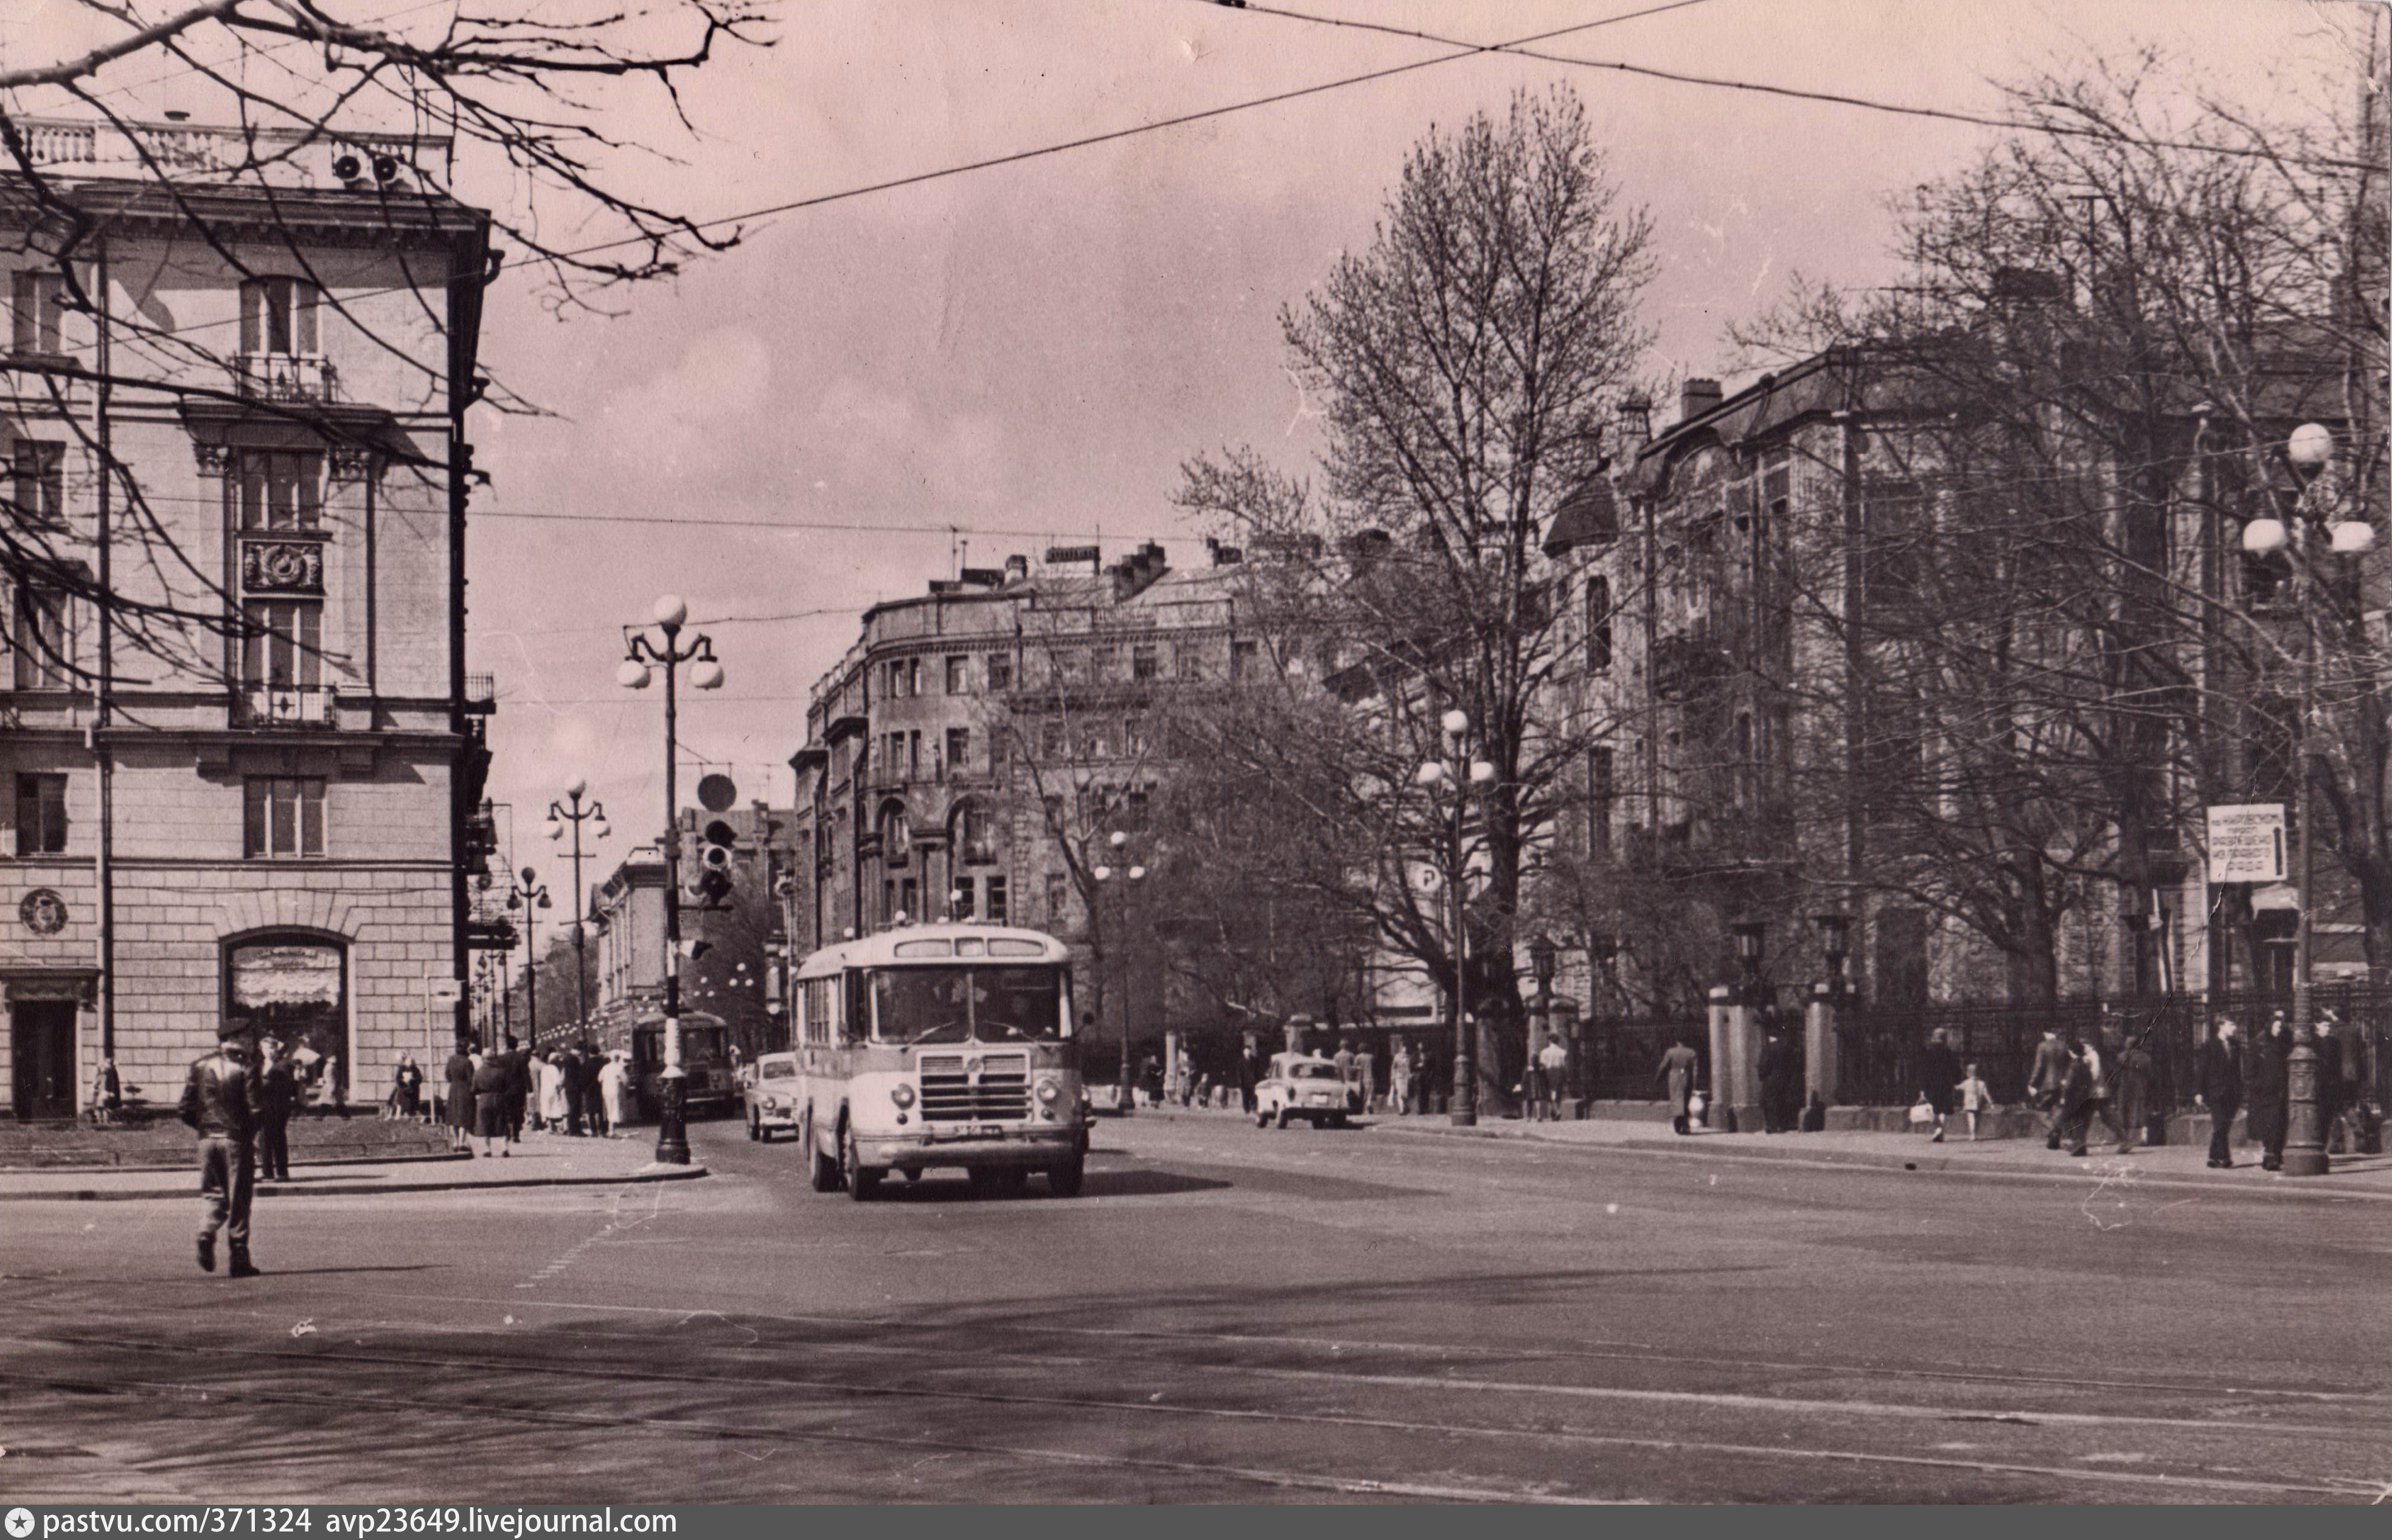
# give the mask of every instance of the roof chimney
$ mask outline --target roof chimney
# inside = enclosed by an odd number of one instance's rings
[[[1022,554],[1011,554],[1006,558],[1004,565],[1004,581],[1008,585],[1026,581],[1029,574],[1029,558]]]
[[[1691,421],[1720,406],[1724,396],[1719,380],[1704,378],[1687,378],[1682,385],[1681,422]]]

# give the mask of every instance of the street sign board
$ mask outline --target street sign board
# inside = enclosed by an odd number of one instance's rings
[[[452,977],[426,977],[425,991],[428,1001],[435,1005],[455,1005],[462,1000],[462,986],[460,981]]]
[[[2286,813],[2282,803],[2210,806],[2206,810],[2209,880],[2212,884],[2280,883],[2286,879]]]

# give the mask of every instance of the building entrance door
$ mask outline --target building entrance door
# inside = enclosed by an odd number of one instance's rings
[[[21,1001],[11,1003],[12,1106],[19,1120],[73,1118],[76,1112],[74,1045],[77,1007],[73,1001]]]

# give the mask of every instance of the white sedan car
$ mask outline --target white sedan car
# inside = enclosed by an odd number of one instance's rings
[[[1343,1127],[1350,1108],[1347,1084],[1332,1060],[1317,1055],[1282,1053],[1271,1057],[1268,1076],[1256,1086],[1257,1125],[1285,1128],[1292,1119],[1306,1119],[1320,1126]]]

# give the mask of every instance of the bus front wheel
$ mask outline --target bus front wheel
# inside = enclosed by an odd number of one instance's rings
[[[878,1188],[883,1173],[879,1171],[867,1169],[861,1164],[852,1126],[842,1125],[840,1169],[849,1195],[853,1201],[862,1202],[872,1197]]]
[[[800,1138],[809,1158],[811,1186],[815,1193],[828,1193],[838,1191],[841,1184],[841,1173],[838,1158],[822,1151],[810,1107],[801,1117]]]
[[[1079,1196],[1083,1188],[1085,1174],[1085,1156],[1075,1155],[1069,1159],[1047,1169],[1048,1188],[1053,1196],[1066,1198]]]

